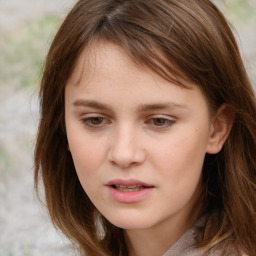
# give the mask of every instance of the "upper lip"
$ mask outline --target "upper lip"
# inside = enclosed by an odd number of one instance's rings
[[[149,184],[146,183],[135,179],[129,179],[125,180],[121,179],[116,179],[112,180],[105,184],[108,186],[120,185],[125,186],[131,186],[138,185],[146,187],[154,187],[153,185]]]

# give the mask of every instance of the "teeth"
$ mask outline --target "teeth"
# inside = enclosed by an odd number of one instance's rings
[[[130,192],[142,190],[144,187],[145,186],[139,185],[130,185],[126,186],[122,185],[115,185],[115,188],[120,191],[125,192]]]

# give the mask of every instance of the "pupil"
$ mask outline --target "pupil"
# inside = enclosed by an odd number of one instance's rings
[[[94,125],[98,125],[102,123],[103,119],[104,118],[98,117],[93,118],[91,119],[91,123]]]
[[[165,122],[166,120],[162,118],[156,118],[158,119],[154,119],[154,124],[158,126],[165,125]]]

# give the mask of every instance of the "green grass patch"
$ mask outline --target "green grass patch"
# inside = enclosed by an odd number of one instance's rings
[[[227,7],[233,20],[236,22],[243,23],[247,23],[248,21],[255,20],[256,22],[256,7],[252,6],[249,2],[253,0],[228,0],[227,3]]]
[[[4,149],[0,144],[0,179],[6,178],[6,177],[14,172],[15,166],[15,162],[12,158]]]
[[[1,86],[14,86],[20,88],[33,86],[37,83],[41,70],[43,61],[48,49],[54,33],[59,23],[57,17],[47,16],[36,21],[28,22],[23,24],[20,29],[7,36],[0,41],[1,52],[0,65]]]

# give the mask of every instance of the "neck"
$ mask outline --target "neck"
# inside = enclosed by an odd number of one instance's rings
[[[173,218],[167,222],[165,221],[161,224],[156,226],[149,229],[139,230],[126,230],[125,233],[127,245],[129,252],[129,256],[146,256],[144,255],[151,256],[162,255],[179,240],[180,237],[192,226],[196,219],[197,219],[198,215],[195,215],[191,217],[185,216],[177,216],[179,217],[173,216]],[[183,219],[187,219],[186,223]]]

